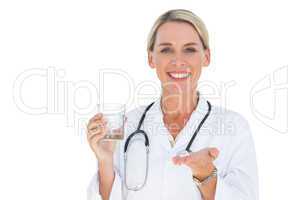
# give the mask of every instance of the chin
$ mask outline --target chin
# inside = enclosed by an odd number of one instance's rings
[[[187,94],[191,93],[192,89],[189,85],[189,87],[181,85],[178,86],[174,85],[168,85],[168,86],[163,88],[163,90],[164,90],[169,93],[172,94],[184,95]]]

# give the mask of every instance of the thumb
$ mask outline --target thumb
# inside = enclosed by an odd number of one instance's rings
[[[216,159],[217,158],[219,154],[219,150],[216,148],[210,148],[209,151],[209,155],[214,159]]]

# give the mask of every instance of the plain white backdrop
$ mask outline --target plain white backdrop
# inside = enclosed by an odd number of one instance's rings
[[[215,104],[223,106],[240,113],[246,117],[251,125],[257,153],[260,185],[260,200],[298,199],[299,164],[297,154],[300,139],[293,123],[293,112],[299,111],[296,88],[299,81],[297,72],[300,65],[296,58],[299,51],[299,21],[300,15],[295,13],[297,6],[285,1],[204,1],[200,0],[144,1],[56,0],[49,1],[33,0],[23,1],[22,0],[0,1],[0,33],[1,105],[0,162],[0,199],[6,200],[23,199],[65,199],[82,200],[86,198],[86,188],[96,169],[96,161],[86,142],[84,132],[84,122],[94,114],[97,101],[126,103],[128,111],[141,104],[150,103],[159,93],[159,83],[155,73],[147,64],[146,43],[147,35],[156,18],[168,9],[180,8],[189,9],[201,17],[207,26],[210,36],[212,60],[211,65],[203,71],[199,84],[200,91]]]

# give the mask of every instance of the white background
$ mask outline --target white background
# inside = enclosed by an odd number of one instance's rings
[[[95,113],[94,107],[99,97],[105,97],[105,101],[122,101],[127,104],[128,109],[134,108],[139,102],[148,103],[159,93],[150,86],[160,87],[155,72],[147,65],[146,48],[146,38],[154,20],[166,10],[176,8],[190,9],[202,18],[209,30],[212,56],[211,66],[203,71],[199,84],[202,93],[207,94],[212,101],[244,115],[249,120],[255,141],[258,162],[260,185],[260,199],[297,199],[298,194],[299,166],[298,158],[299,134],[293,125],[293,112],[300,111],[297,104],[296,78],[300,64],[296,60],[299,56],[299,21],[300,15],[295,13],[297,6],[285,1],[203,1],[196,0],[174,1],[131,1],[55,0],[47,1],[35,0],[21,0],[0,1],[0,56],[1,104],[0,161],[0,199],[6,200],[15,199],[85,199],[87,185],[96,168],[95,159],[85,140],[84,131],[79,124]],[[104,79],[105,92],[99,88],[99,71],[103,68],[121,70],[129,76],[130,83],[112,77]],[[137,89],[144,88],[139,92],[150,94],[147,98],[138,98]],[[224,92],[225,83],[234,83],[228,90]],[[67,89],[54,92],[58,87]],[[286,112],[289,107],[289,111],[288,124]],[[41,75],[29,76],[37,73]],[[126,100],[131,97],[131,102]]]

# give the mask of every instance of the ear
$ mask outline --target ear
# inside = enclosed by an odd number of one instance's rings
[[[203,67],[207,67],[210,63],[210,56],[211,58],[210,53],[210,49],[208,48],[206,49],[205,49],[203,53],[204,53],[202,65]]]
[[[155,65],[153,61],[153,52],[152,51],[148,51],[148,63],[150,67],[154,69],[155,67]]]

